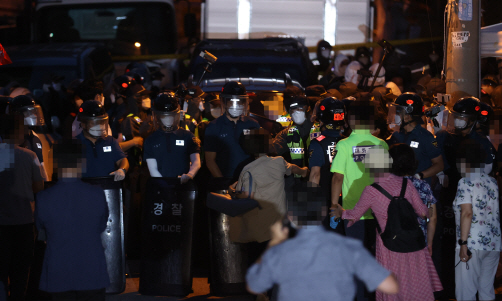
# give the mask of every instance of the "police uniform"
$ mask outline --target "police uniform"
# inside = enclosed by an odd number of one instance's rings
[[[280,123],[283,127],[287,127],[291,124],[292,120],[292,119],[289,113],[285,113],[287,114],[282,115],[278,118],[277,118],[276,122]]]
[[[309,148],[309,170],[316,166],[322,167],[321,168],[320,186],[323,187],[323,190],[329,187],[329,191],[331,191],[332,174],[330,170],[332,162],[336,154],[335,150],[337,142],[343,138],[338,130],[323,130],[318,137],[311,141]]]
[[[415,154],[415,158],[418,164],[417,168],[415,173],[419,173],[426,170],[432,166],[431,160],[441,155],[441,151],[436,140],[433,135],[419,124],[418,123],[411,132],[407,133],[403,131],[398,132],[394,132],[392,135],[393,138],[401,143],[404,143],[408,145],[413,149]],[[432,178],[428,178],[424,179],[430,184]]]
[[[210,122],[205,131],[204,147],[204,151],[217,153],[215,161],[223,176],[227,178],[232,178],[238,166],[249,157],[240,146],[239,141],[240,136],[243,134],[244,130],[255,129],[260,127],[257,121],[247,116],[241,116],[236,123],[228,119],[225,114]]]
[[[144,156],[145,160],[150,159],[156,159],[158,170],[163,177],[176,177],[188,173],[190,168],[190,155],[196,153],[200,153],[200,141],[189,131],[182,129],[178,129],[172,132],[166,132],[162,130],[157,130],[145,140],[144,147]]]
[[[81,140],[85,150],[86,166],[85,172],[83,173],[82,177],[100,177],[109,176],[110,173],[117,170],[116,162],[126,157],[125,153],[121,149],[117,140],[110,136],[104,138],[97,139],[95,143],[86,138],[82,132],[75,138]]]
[[[30,133],[27,135],[25,135],[25,141],[19,146],[25,148],[26,148],[34,152],[37,156],[41,165],[44,161],[43,158],[42,143],[38,136],[34,131],[30,130]]]

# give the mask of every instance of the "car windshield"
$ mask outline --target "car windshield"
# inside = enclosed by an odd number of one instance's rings
[[[105,42],[113,55],[163,54],[175,52],[177,35],[174,12],[173,8],[168,3],[151,3],[147,2],[137,3],[127,3],[99,4],[91,6],[87,4],[83,5],[47,6],[39,10],[36,24],[37,42],[65,42],[98,41]]]

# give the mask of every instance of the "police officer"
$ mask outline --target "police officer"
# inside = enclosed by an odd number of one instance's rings
[[[33,129],[38,126],[43,126],[45,123],[43,113],[41,107],[35,103],[35,102],[29,95],[20,95],[15,97],[10,101],[9,110],[14,113],[23,114],[24,118],[25,132],[25,140],[20,146],[28,149],[34,152],[37,156],[41,165],[41,172],[45,181],[48,181],[48,177],[45,168],[43,157],[43,147],[40,139]]]
[[[179,127],[180,121],[180,108],[178,100],[173,92],[166,92],[158,95],[154,102],[153,112],[155,128],[155,132],[145,140],[144,149],[144,157],[147,163],[151,177],[180,177],[182,184],[194,178],[201,166],[200,157],[200,141],[189,131]]]
[[[223,177],[228,178],[238,177],[240,170],[245,162],[249,157],[244,151],[239,144],[239,138],[246,130],[260,128],[259,123],[245,114],[248,106],[248,96],[244,85],[236,81],[230,81],[224,85],[220,98],[225,114],[210,122],[205,131],[204,148],[207,167],[214,178],[219,178]]]
[[[308,166],[308,157],[306,154],[311,141],[321,135],[319,125],[311,121],[310,116],[308,101],[305,96],[295,96],[283,100],[288,113],[290,114],[293,123],[287,128],[281,131],[274,139],[273,144],[275,150],[277,154],[284,157],[292,163],[300,167],[304,167]]]
[[[285,108],[286,103],[288,103],[288,99],[292,97],[297,96],[305,95],[302,89],[298,88],[299,87],[292,85],[288,85],[283,92],[283,99],[284,111],[285,111],[276,121],[280,123],[283,127],[287,127],[291,125],[292,120],[290,115],[287,111],[287,108]]]
[[[333,97],[328,97],[323,100],[317,108],[317,116],[320,122],[321,135],[311,141],[309,148],[309,162],[310,174],[309,181],[316,185],[320,185],[323,193],[322,194],[326,199],[326,204],[328,208],[331,206],[331,190],[332,174],[330,170],[332,162],[336,154],[335,147],[339,140],[343,139],[341,132],[346,122],[345,121],[346,110],[343,102]],[[323,223],[329,230],[329,219],[327,218]],[[343,225],[336,229],[338,233],[343,233]]]
[[[444,170],[443,159],[441,155],[441,151],[435,138],[431,133],[421,126],[424,123],[422,119],[424,109],[421,97],[414,93],[407,92],[399,96],[394,103],[389,106],[389,112],[388,117],[389,123],[393,123],[400,126],[400,130],[393,133],[392,138],[402,143],[410,145],[414,151],[418,165],[416,171],[415,177],[426,180],[430,185],[432,176]]]
[[[115,181],[123,180],[129,167],[129,164],[126,156],[118,144],[117,140],[107,134],[108,130],[108,115],[100,102],[94,100],[90,100],[83,103],[79,109],[79,113],[77,117],[81,123],[83,130],[76,138],[80,140],[85,147],[86,168],[83,177],[101,177],[110,175],[114,176]]]

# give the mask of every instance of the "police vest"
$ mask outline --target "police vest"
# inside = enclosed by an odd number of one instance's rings
[[[284,114],[286,115],[281,115],[276,121],[280,123],[283,127],[287,127],[291,124],[292,120],[292,119],[289,114],[289,113]]]
[[[318,123],[314,123],[314,124],[311,128],[309,135],[306,141],[306,146],[300,136],[299,131],[295,125],[291,126],[288,130],[287,139],[288,142],[287,145],[290,151],[292,162],[300,167],[309,166],[305,160],[305,153],[308,148],[310,144],[310,141],[316,138],[321,135],[319,125]],[[295,177],[302,177],[299,175],[295,175]]]

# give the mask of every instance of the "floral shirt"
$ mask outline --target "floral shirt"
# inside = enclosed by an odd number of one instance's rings
[[[406,178],[411,180],[419,195],[423,203],[427,206],[438,203],[436,199],[433,195],[430,185],[426,181],[418,179],[412,176],[406,176]],[[420,217],[418,217],[418,221],[421,228],[424,233],[425,240],[427,245],[427,220]]]
[[[454,214],[455,212],[457,240],[460,239],[461,232],[460,227],[461,209],[460,204],[472,204],[473,216],[469,235],[467,240],[469,249],[474,250],[501,251],[500,218],[499,214],[498,189],[497,183],[495,179],[485,174],[481,174],[478,178],[463,178],[459,181],[455,200],[453,204]]]

